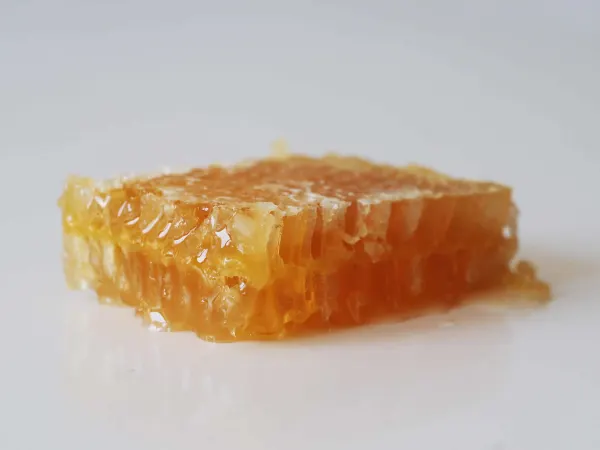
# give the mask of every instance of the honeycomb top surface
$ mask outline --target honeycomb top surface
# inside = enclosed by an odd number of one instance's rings
[[[184,173],[170,174],[131,180],[124,183],[126,187],[154,193],[170,201],[191,204],[214,203],[238,205],[261,202],[271,203],[283,210],[328,199],[349,202],[357,200],[364,202],[395,201],[419,197],[434,197],[446,195],[467,195],[477,192],[489,192],[507,188],[496,183],[467,181],[449,177],[441,173],[419,166],[407,166],[399,168],[370,162],[361,158],[330,155],[320,158],[293,155],[252,161],[230,167],[218,166],[194,169]]]

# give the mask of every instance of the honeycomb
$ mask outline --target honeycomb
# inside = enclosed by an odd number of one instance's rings
[[[351,157],[330,155],[320,158],[288,155],[247,162],[231,167],[212,166],[179,173],[97,183],[88,178],[70,177],[60,200],[63,221],[65,274],[70,288],[94,290],[102,302],[129,305],[155,330],[191,330],[204,339],[217,342],[277,339],[308,332],[359,325],[386,316],[410,317],[434,310],[445,310],[459,305],[470,292],[497,287],[511,287],[543,300],[550,295],[549,287],[537,278],[534,270],[528,263],[513,264],[517,247],[517,213],[510,188],[497,184],[456,179],[418,165],[398,168]]]

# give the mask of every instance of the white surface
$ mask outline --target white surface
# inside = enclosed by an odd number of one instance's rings
[[[0,2],[0,133],[2,208],[0,374],[0,449],[163,449],[167,448],[338,449],[550,450],[600,448],[600,250],[599,180],[600,66],[600,4],[593,1],[323,2],[329,6],[310,7],[299,2],[128,2],[6,1]],[[55,202],[68,172],[101,177],[264,155],[272,139],[282,136],[297,150],[313,153],[334,149],[395,163],[418,161],[458,175],[495,179],[514,185],[522,214],[523,255],[538,262],[543,276],[553,283],[557,297],[547,308],[531,311],[492,311],[476,308],[400,325],[388,325],[291,343],[211,345],[184,334],[157,334],[144,330],[129,311],[100,307],[87,294],[66,292],[60,265],[60,220]]]

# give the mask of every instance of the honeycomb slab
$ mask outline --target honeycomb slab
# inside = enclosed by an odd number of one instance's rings
[[[69,287],[94,290],[103,302],[129,305],[155,329],[192,331],[205,340],[220,341],[279,339],[298,334],[361,324],[389,315],[405,317],[458,306],[471,291],[508,286],[540,298],[549,297],[549,286],[538,280],[530,264],[513,262],[517,247],[517,210],[512,200],[511,189],[500,184],[456,179],[417,165],[398,168],[351,157],[327,156],[321,158],[287,155],[248,162],[230,167],[213,166],[180,173],[101,182],[79,177],[70,177],[60,201],[64,233],[64,265]]]

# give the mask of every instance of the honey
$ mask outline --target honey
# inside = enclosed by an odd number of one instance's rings
[[[278,339],[306,332],[359,325],[391,314],[405,317],[457,306],[473,291],[498,287],[513,287],[543,299],[550,295],[548,285],[538,280],[532,267],[526,263],[513,264],[517,248],[517,209],[513,203],[511,189],[499,184],[458,179],[418,166],[398,168],[355,158],[330,155],[322,158],[288,155],[253,161],[230,167],[213,166],[181,173],[97,183],[87,178],[70,177],[60,201],[63,216],[65,273],[70,288],[94,290],[102,301],[132,306],[153,328],[168,330],[191,330],[204,339],[214,341]]]

